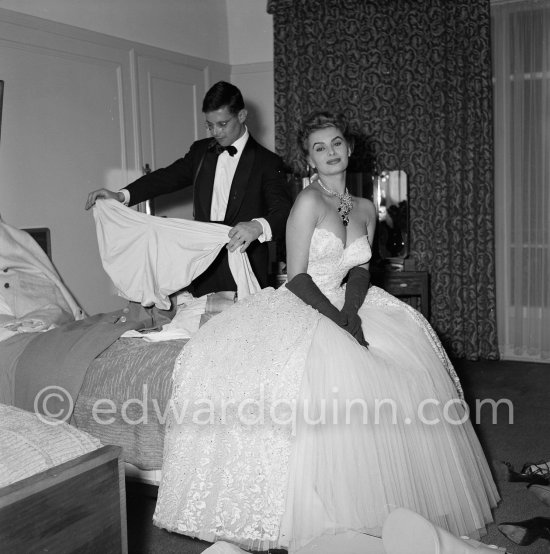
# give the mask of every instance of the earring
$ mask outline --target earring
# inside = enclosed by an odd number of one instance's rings
[[[315,167],[311,166],[311,168],[309,164],[306,164],[306,168],[307,176],[303,177],[302,182],[302,188],[306,188],[312,182],[317,178],[316,169]]]
[[[312,182],[318,179],[318,176],[316,168],[312,166],[311,169],[311,171],[308,176],[310,182]]]

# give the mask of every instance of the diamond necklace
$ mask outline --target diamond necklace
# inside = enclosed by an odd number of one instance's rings
[[[339,205],[337,209],[339,213],[342,220],[344,226],[347,226],[349,222],[349,215],[351,211],[353,206],[352,201],[352,196],[346,187],[344,193],[339,193],[331,189],[324,185],[324,184],[319,177],[317,181],[323,190],[329,194],[329,195],[338,197],[339,201]]]

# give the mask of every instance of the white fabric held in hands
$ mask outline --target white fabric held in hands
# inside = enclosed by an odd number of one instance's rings
[[[100,254],[104,268],[122,297],[149,307],[154,305],[162,309],[170,308],[169,295],[185,287],[206,270],[229,240],[228,233],[231,227],[221,224],[151,216],[131,209],[114,200],[98,200],[93,209]],[[228,254],[229,265],[237,286],[238,298],[243,298],[260,290],[258,282],[252,271],[247,254],[237,250]]]

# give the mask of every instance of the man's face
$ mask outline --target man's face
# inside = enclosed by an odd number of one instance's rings
[[[245,122],[247,113],[245,109],[239,111],[238,114],[232,114],[227,107],[223,107],[217,110],[205,113],[206,122],[206,126],[211,136],[215,138],[219,144],[225,147],[230,145],[243,135],[245,131],[244,121]]]

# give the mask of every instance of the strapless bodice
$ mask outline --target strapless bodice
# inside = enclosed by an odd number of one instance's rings
[[[367,235],[359,237],[345,247],[341,239],[332,232],[321,228],[316,228],[312,236],[309,254],[308,272],[321,291],[330,298],[339,296],[342,280],[351,268],[368,262],[371,257],[371,249]]]

